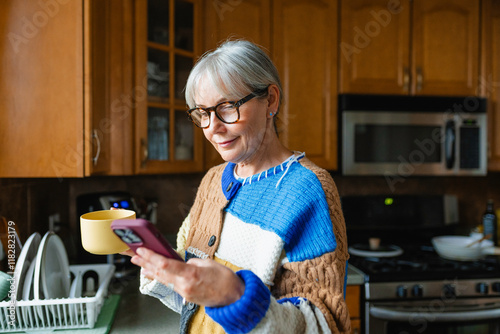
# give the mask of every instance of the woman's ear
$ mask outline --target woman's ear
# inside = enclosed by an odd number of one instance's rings
[[[280,94],[279,90],[277,86],[273,84],[271,84],[268,89],[268,95],[267,100],[268,104],[267,109],[267,113],[268,117],[272,118],[277,113],[279,106]]]

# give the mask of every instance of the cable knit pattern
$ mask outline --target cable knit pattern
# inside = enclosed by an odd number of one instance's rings
[[[271,172],[267,171],[242,182],[235,179],[230,164],[225,164],[212,168],[203,179],[188,218],[183,226],[180,238],[188,258],[194,256],[214,259],[215,254],[228,261],[228,267],[236,265],[253,272],[255,278],[270,284],[271,297],[266,297],[261,293],[252,293],[260,284],[246,286],[245,294],[256,303],[269,303],[269,308],[257,323],[249,323],[243,332],[265,333],[350,333],[350,320],[344,297],[344,291],[348,256],[345,224],[336,187],[329,173],[301,156],[295,156],[292,162]],[[257,255],[258,239],[270,233],[276,236],[270,238],[279,247],[281,238],[282,250],[275,250],[274,261],[268,261],[269,271],[265,268]],[[209,319],[201,307],[188,330],[194,333],[207,326]],[[215,317],[218,323],[231,332],[231,316]],[[243,312],[233,305],[217,308],[222,314]],[[155,286],[156,291],[160,291],[175,300],[163,303],[176,307],[177,296]],[[247,234],[243,239],[234,237],[240,230]],[[245,247],[232,252],[245,239]],[[245,252],[253,254],[246,257]]]

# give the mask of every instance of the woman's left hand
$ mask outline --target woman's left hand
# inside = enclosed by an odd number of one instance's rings
[[[167,258],[148,249],[142,247],[137,250],[137,254],[131,258],[131,262],[143,268],[143,273],[146,277],[157,280],[167,286],[173,284],[174,290],[184,297],[187,301],[206,306],[221,306],[228,305],[238,300],[243,294],[245,289],[244,282],[229,268],[210,259],[202,259],[194,258],[186,262],[176,260]]]

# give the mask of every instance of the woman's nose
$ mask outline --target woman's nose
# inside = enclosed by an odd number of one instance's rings
[[[210,121],[210,125],[207,130],[211,130],[213,132],[218,132],[224,125],[224,123],[216,116],[215,112],[212,112],[210,116],[211,117]]]

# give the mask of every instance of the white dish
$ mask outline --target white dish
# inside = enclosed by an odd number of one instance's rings
[[[41,236],[37,231],[28,238],[22,249],[16,264],[14,275],[15,280],[16,294],[16,299],[21,300],[23,296],[24,281],[28,270],[31,264],[36,257],[41,240]]]
[[[365,257],[395,257],[403,254],[403,250],[399,246],[393,245],[386,246],[382,248],[374,250],[367,249],[361,248],[357,248],[355,244],[354,246],[348,248],[349,253],[356,256]]]
[[[33,300],[34,296],[33,285],[34,270],[36,263],[36,258],[31,263],[29,268],[26,274],[22,291],[22,300],[26,301]],[[31,317],[36,316],[36,315],[32,313],[30,318],[30,314],[31,310],[25,307],[21,309],[22,311],[23,318],[25,322],[29,322],[31,326],[34,320]]]
[[[80,272],[78,272],[75,278],[72,283],[69,297],[72,298],[80,298],[82,295],[82,273]]]
[[[37,256],[34,277],[34,299],[46,299],[65,298],[69,297],[70,287],[70,277],[69,262],[66,250],[62,241],[57,235],[51,232],[47,232],[41,241]]]
[[[441,236],[432,238],[432,243],[437,253],[443,258],[451,260],[468,261],[475,261],[489,255],[497,254],[496,248],[494,246],[492,241],[488,240],[484,240],[471,246],[467,247],[468,245],[477,240],[477,238],[462,236],[457,236],[452,235],[448,236]]]
[[[30,265],[25,277],[24,284],[22,291],[22,300],[33,300],[34,294],[33,287],[33,283],[34,271],[36,263],[35,259]]]

